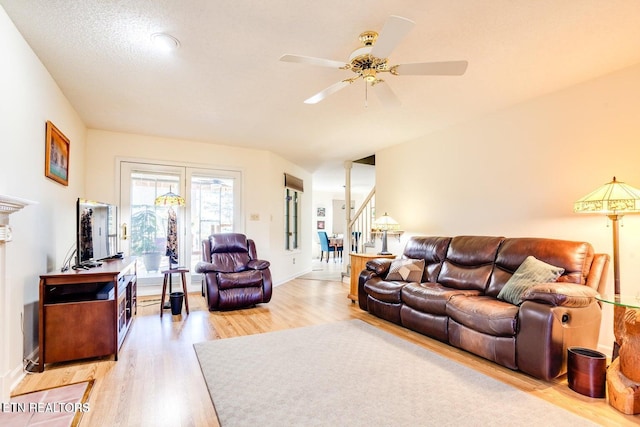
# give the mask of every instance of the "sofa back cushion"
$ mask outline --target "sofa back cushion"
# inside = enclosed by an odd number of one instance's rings
[[[589,243],[541,238],[509,238],[504,240],[498,252],[493,273],[492,273],[486,295],[496,297],[504,285],[527,257],[532,256],[543,262],[565,269],[563,273],[556,281],[585,285],[586,279],[594,257],[594,249]]]
[[[438,278],[437,282],[447,287],[456,289],[485,291],[492,272],[498,250],[505,237],[479,236],[457,236],[452,238]]]
[[[405,247],[403,254],[405,258],[419,259],[423,259],[425,263],[421,282],[436,282],[446,255],[447,250],[451,241],[451,237],[415,236],[410,238]]]

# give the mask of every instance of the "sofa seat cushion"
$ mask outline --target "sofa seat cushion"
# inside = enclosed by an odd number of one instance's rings
[[[401,298],[403,303],[412,308],[421,312],[442,315],[446,315],[446,307],[447,303],[453,296],[460,295],[464,295],[468,296],[479,295],[481,291],[473,290],[462,290],[449,288],[437,283],[432,283],[427,282],[423,283],[408,283],[402,290]]]
[[[217,278],[219,289],[223,290],[228,289],[241,288],[254,286],[258,287],[262,286],[263,278],[262,272],[258,270],[250,270],[240,273],[219,273]]]
[[[384,302],[398,304],[401,302],[401,292],[408,282],[398,281],[374,280],[370,280],[365,283],[364,288],[367,294],[374,299]]]
[[[505,337],[514,336],[517,331],[517,320],[519,308],[509,303],[498,300],[492,297],[484,296],[454,296],[448,303],[446,309],[447,315],[458,323],[478,332],[494,336],[500,336]]]

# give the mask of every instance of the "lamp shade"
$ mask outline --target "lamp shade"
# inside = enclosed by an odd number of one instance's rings
[[[574,203],[574,212],[579,213],[598,213],[608,215],[617,215],[621,216],[628,213],[640,213],[640,190],[637,189],[617,180],[614,176],[612,181],[602,186],[580,199]]]
[[[614,176],[612,181],[600,187],[574,203],[574,212],[579,213],[597,213],[605,215],[612,221],[613,249],[614,291],[616,295],[620,295],[619,234],[619,220],[624,214],[640,213],[640,190],[618,181]]]
[[[385,212],[384,215],[375,220],[374,225],[377,229],[384,231],[397,230],[399,229],[399,225],[397,221],[396,221]]]
[[[154,205],[159,206],[185,206],[185,199],[180,196],[174,193],[170,190],[169,192],[157,197],[155,200]]]

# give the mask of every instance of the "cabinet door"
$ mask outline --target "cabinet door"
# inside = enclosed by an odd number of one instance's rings
[[[45,323],[45,335],[44,362],[48,363],[109,355],[116,352],[114,312],[113,308],[114,304],[113,300],[73,303],[65,303],[45,305],[44,309]]]

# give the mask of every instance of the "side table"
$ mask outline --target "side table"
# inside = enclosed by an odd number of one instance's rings
[[[366,268],[367,261],[378,258],[387,258],[394,259],[396,256],[392,254],[385,255],[366,253],[350,253],[350,260],[351,267],[350,274],[350,290],[348,297],[354,304],[358,299],[358,279],[360,272]]]
[[[177,273],[181,275],[182,284],[184,296],[184,302],[187,314],[189,314],[188,293],[186,275],[189,271],[188,269],[184,268],[175,268],[162,271],[164,278],[163,282],[162,295],[160,305],[160,317],[163,317],[163,312],[166,307],[164,302],[165,302],[167,282],[169,281],[172,274]]]
[[[636,296],[615,295],[611,297],[601,296],[596,298],[603,303],[614,304],[614,332],[616,343],[619,347],[618,357],[613,360],[607,371],[607,383],[609,399],[609,404],[621,412],[628,414],[640,414],[640,297]]]

